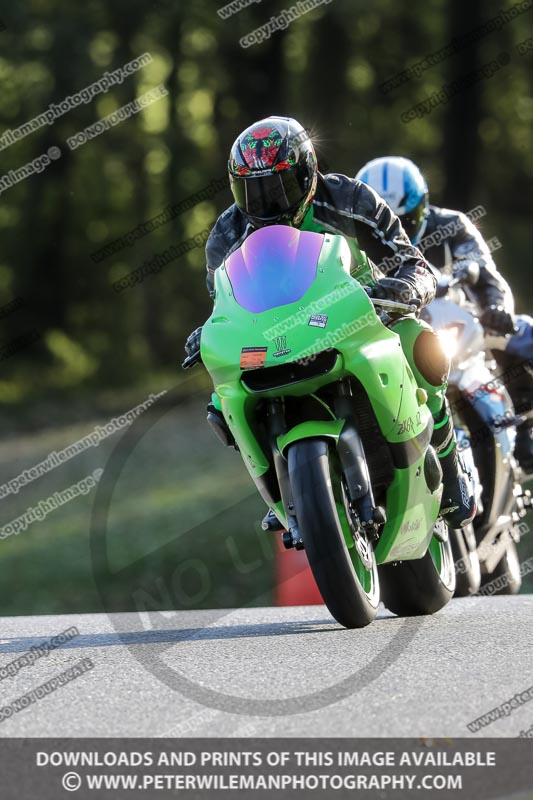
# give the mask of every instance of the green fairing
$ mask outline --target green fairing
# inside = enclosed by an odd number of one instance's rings
[[[431,330],[430,326],[421,319],[406,318],[399,321],[394,327],[395,332],[400,336],[403,351],[415,371],[415,378],[419,386],[425,389],[428,395],[427,404],[433,416],[437,415],[443,407],[447,389],[447,383],[436,386],[428,382],[416,367],[416,362],[413,351],[416,340],[423,329]],[[352,256],[351,275],[357,278],[362,285],[373,286],[375,281],[372,271],[365,253],[359,249],[356,238],[348,238],[348,242]],[[317,223],[314,218],[314,207],[311,205],[300,227],[301,230],[323,233],[328,232],[334,232]]]
[[[215,273],[215,306],[203,329],[201,344],[202,359],[211,376],[225,418],[233,434],[250,475],[256,481],[270,469],[270,455],[262,449],[257,433],[254,410],[258,402],[266,397],[311,396],[321,387],[351,375],[356,376],[368,395],[383,436],[392,444],[409,442],[413,454],[409,466],[397,469],[386,495],[387,519],[375,549],[377,563],[420,558],[426,551],[439,510],[442,487],[431,494],[424,478],[424,455],[431,433],[433,421],[426,403],[421,400],[414,377],[403,353],[398,335],[382,324],[360,282],[350,275],[353,259],[348,243],[341,235],[325,234],[314,281],[299,301],[257,313],[251,313],[237,303],[224,264]],[[242,382],[241,349],[267,347],[263,368],[275,367],[317,354],[332,347],[339,353],[334,368],[326,374],[261,393],[251,391]],[[331,421],[303,422],[277,439],[282,454],[291,442],[307,437],[328,436],[338,440],[342,425],[330,408]],[[314,327],[309,324],[311,314],[328,314],[327,327]],[[286,525],[286,511],[281,502],[269,504]],[[279,356],[279,346],[273,340],[284,335],[287,353]],[[354,547],[346,532],[348,547]],[[416,436],[423,436],[419,445]]]
[[[352,256],[351,275],[357,278],[362,285],[372,286],[375,282],[368,260],[364,252],[359,249],[357,242],[355,238],[349,238],[347,240]],[[340,231],[333,231],[316,222],[314,218],[314,207],[311,205],[299,227],[302,230],[321,233],[340,233]]]

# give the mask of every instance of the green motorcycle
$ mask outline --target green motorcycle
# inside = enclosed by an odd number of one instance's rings
[[[430,443],[433,425],[425,391],[417,385],[397,337],[380,318],[373,305],[385,307],[388,313],[414,312],[416,306],[370,299],[360,282],[350,274],[352,255],[343,236],[302,231],[286,226],[270,226],[254,231],[215,273],[215,305],[201,335],[201,358],[213,381],[215,405],[221,410],[235,444],[262,498],[284,526],[283,541],[287,548],[304,549],[323,599],[333,617],[346,628],[363,627],[374,619],[380,599],[394,613],[401,615],[433,614],[448,602],[455,589],[455,572],[447,528],[439,516],[442,488],[440,464]]]

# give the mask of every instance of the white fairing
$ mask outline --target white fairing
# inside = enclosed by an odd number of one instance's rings
[[[459,304],[448,297],[435,299],[425,310],[425,318],[437,332],[445,330],[456,331],[457,347],[456,352],[452,359],[449,382],[456,385],[461,389],[465,389],[477,381],[479,386],[491,380],[491,375],[485,364],[485,351],[484,330],[478,320],[467,307]],[[478,374],[473,376],[472,369]],[[459,292],[452,293],[457,296]]]
[[[451,365],[449,384],[456,386],[462,395],[475,396],[474,404],[488,424],[494,425],[498,420],[514,417],[514,411],[509,393],[501,381],[497,379],[487,366],[486,353],[487,343],[483,328],[475,315],[475,308],[466,301],[464,293],[460,290],[454,289],[445,296],[436,299],[424,309],[424,317],[432,326],[436,332],[445,332],[446,338],[452,331],[452,339],[446,341],[455,341],[455,354],[448,350],[451,357]],[[514,426],[496,429],[494,434],[502,449],[504,456],[510,455],[513,451],[516,434]]]

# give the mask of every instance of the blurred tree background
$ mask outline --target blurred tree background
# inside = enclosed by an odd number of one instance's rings
[[[481,203],[488,211],[479,224],[486,238],[499,237],[498,265],[515,290],[518,311],[531,310],[530,243],[533,208],[533,49],[521,55],[516,46],[533,35],[533,12],[527,12],[385,95],[378,84],[515,4],[510,0],[418,0],[404,5],[391,0],[336,0],[317,7],[259,44],[243,49],[238,40],[292,4],[287,0],[262,0],[224,20],[216,13],[223,0],[90,0],[76,5],[65,0],[0,0],[0,137],[146,51],[154,59],[121,83],[0,151],[0,177],[58,146],[62,157],[0,194],[0,309],[16,299],[19,307],[0,316],[1,346],[15,351],[0,360],[0,462],[2,482],[91,430],[91,426],[183,380],[179,368],[185,336],[210,314],[203,247],[196,247],[126,291],[116,293],[112,284],[151,258],[211,227],[232,199],[228,186],[113,255],[96,262],[90,255],[173,204],[180,203],[225,174],[228,151],[236,135],[251,122],[270,114],[291,115],[312,131],[323,169],[353,175],[368,158],[394,153],[412,158],[426,174],[434,204],[467,210]],[[204,375],[189,376],[183,394],[193,390],[197,400],[174,410],[146,454],[136,460],[135,497],[127,487],[116,534],[125,553],[157,523],[159,530],[207,523],[222,507],[209,507],[208,496],[235,492],[236,503],[243,499],[241,468],[203,434],[203,409],[208,388]],[[90,610],[99,606],[89,568],[88,505],[75,501],[19,537],[0,543],[6,577],[0,600],[0,612]],[[404,124],[400,114],[448,83],[503,54],[509,54],[509,63],[490,78],[476,83],[420,119]],[[72,152],[66,139],[161,83],[169,94]],[[204,605],[247,602],[250,583],[257,586],[257,572],[244,570],[242,555],[240,588],[203,597]],[[78,460],[35,486],[36,500],[84,475]],[[2,524],[25,510],[30,500],[21,494],[2,500]],[[119,579],[110,582],[112,607],[129,608],[131,596]],[[200,491],[198,476],[180,501],[177,490],[190,476],[189,458],[209,479]],[[271,562],[261,571],[260,592],[271,590]],[[139,480],[150,464],[151,490]],[[249,524],[263,513],[259,504],[249,511]],[[189,438],[171,433],[186,423]],[[157,556],[154,569],[169,561],[169,554]],[[183,471],[172,475],[173,464],[181,458]],[[231,514],[217,529],[230,530]],[[103,466],[100,450],[97,458],[86,465]],[[198,496],[208,509],[198,516]],[[168,501],[168,521],[159,520]],[[189,580],[203,580],[198,570]]]

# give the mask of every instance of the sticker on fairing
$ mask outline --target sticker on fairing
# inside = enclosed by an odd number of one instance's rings
[[[315,314],[310,316],[308,325],[322,328],[326,327],[328,320],[328,315],[324,314]]]
[[[263,367],[265,362],[268,347],[245,347],[241,349],[240,366],[241,369],[250,369]]]
[[[273,343],[277,352],[273,352],[273,357],[278,358],[286,355],[290,353],[291,349],[287,348],[286,336],[281,336],[273,339]]]

